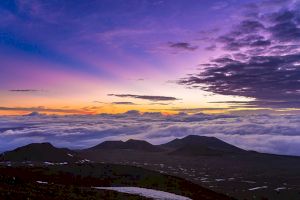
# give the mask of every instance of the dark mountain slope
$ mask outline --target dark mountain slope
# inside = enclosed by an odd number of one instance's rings
[[[175,155],[191,156],[204,155],[219,155],[231,153],[231,154],[236,153],[244,153],[248,152],[244,150],[229,144],[225,142],[214,137],[210,137],[193,135],[189,135],[181,139],[176,139],[165,144],[161,145],[161,147],[171,150],[170,154]]]
[[[33,143],[16,149],[15,150],[2,153],[0,160],[9,161],[40,161],[61,162],[72,162],[78,160],[76,154],[76,152],[74,152],[66,148],[57,148],[52,145],[53,144],[47,143]]]
[[[166,151],[155,152],[114,150],[101,150],[90,152],[85,152],[82,156],[95,162],[114,163],[125,165],[133,165],[181,177],[187,180],[192,180],[198,184],[222,193],[229,194],[239,199],[253,199],[253,195],[258,199],[299,200],[300,176],[299,168],[300,164],[300,158],[295,156],[284,156],[261,153],[243,150],[213,137],[193,136],[189,136],[181,139],[177,139],[165,144],[158,146]],[[259,188],[263,186],[267,186],[267,188]],[[278,192],[278,188],[283,188]]]
[[[13,167],[0,166],[0,180],[0,193],[4,192],[16,190],[16,188],[31,195],[35,191],[41,189],[41,185],[44,185],[49,187],[53,193],[47,194],[52,197],[65,194],[61,192],[66,192],[66,198],[62,197],[61,199],[96,199],[92,197],[96,191],[91,192],[92,187],[128,186],[145,188],[159,190],[185,196],[193,199],[210,200],[214,199],[223,200],[228,200],[232,198],[200,186],[184,179],[160,173],[154,171],[131,166],[106,164],[90,164],[79,164],[57,165],[42,167],[25,167],[21,166]],[[85,192],[86,198],[75,198],[81,193]],[[118,199],[109,197],[103,197],[97,199]],[[130,199],[123,195],[124,197],[120,196],[119,199]],[[43,181],[43,183],[38,185],[37,186],[37,181]],[[29,195],[24,195],[20,197],[29,197]]]

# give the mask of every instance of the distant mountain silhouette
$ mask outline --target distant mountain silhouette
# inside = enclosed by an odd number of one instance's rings
[[[165,144],[161,145],[161,147],[166,148],[171,150],[170,154],[175,155],[191,156],[204,155],[221,155],[225,153],[245,153],[246,151],[244,150],[229,144],[221,140],[214,137],[210,137],[193,135],[189,135],[181,139],[176,139]]]
[[[109,150],[126,149],[130,150],[147,151],[160,151],[161,149],[157,146],[153,145],[146,141],[140,140],[136,140],[130,139],[125,142],[121,141],[106,141],[97,145],[93,147],[88,149],[89,150],[105,150],[103,149]]]
[[[42,114],[38,112],[35,111],[24,115],[23,116],[33,117],[36,116],[43,116],[46,114]]]
[[[66,148],[57,148],[52,145],[53,144],[47,143],[33,143],[22,147],[20,147],[12,151],[8,151],[3,153],[0,158],[1,160],[16,161],[40,161],[59,162],[69,162],[76,161],[77,159],[76,153]]]
[[[62,162],[73,162],[79,160],[79,156],[82,157],[81,152],[85,152],[87,156],[91,152],[105,152],[105,150],[121,150],[118,154],[122,155],[124,150],[131,150],[138,153],[149,152],[160,152],[164,154],[183,156],[215,155],[246,153],[246,151],[227,143],[214,137],[199,136],[195,135],[191,135],[180,139],[176,139],[165,144],[159,145],[153,145],[146,141],[129,139],[125,142],[121,141],[106,141],[88,149],[85,149],[79,152],[72,151],[66,148],[57,148],[49,143],[35,143],[20,147],[12,151],[5,152],[1,155],[0,160],[17,161],[39,161]]]
[[[167,153],[171,155],[193,156],[204,155],[219,155],[231,153],[244,153],[248,151],[246,151],[234,146],[227,143],[214,137],[210,137],[193,135],[188,136],[181,139],[176,139],[165,144],[159,145],[152,145],[146,141],[140,140],[135,140],[131,139],[125,142],[121,141],[106,141],[88,149],[88,151],[93,151],[97,150],[98,152],[102,150],[134,150],[137,152],[158,152]]]

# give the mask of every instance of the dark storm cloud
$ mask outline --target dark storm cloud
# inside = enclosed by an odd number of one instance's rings
[[[239,25],[237,25],[234,31],[234,33],[239,34],[243,34],[247,33],[256,32],[260,30],[265,29],[265,27],[261,22],[253,20],[246,20],[242,21]]]
[[[179,83],[184,85],[197,86],[204,90],[224,95],[233,95],[249,97],[266,100],[279,100],[290,101],[300,99],[300,68],[296,65],[300,60],[300,54],[295,55],[279,56],[274,57],[272,56],[260,56],[252,57],[248,62],[241,62],[234,60],[224,59],[220,66],[222,67],[212,67],[199,74],[196,74],[180,81]]]
[[[227,57],[221,57],[216,59],[211,60],[212,62],[225,64],[226,63],[232,63],[236,61],[232,59]]]
[[[185,78],[178,81],[179,84],[185,85],[191,88],[199,88],[206,91],[224,95],[240,96],[253,98],[255,100],[247,103],[235,103],[247,106],[253,106],[275,108],[300,108],[300,47],[300,14],[295,8],[285,9],[280,9],[280,11],[270,13],[268,10],[262,11],[256,15],[246,17],[236,24],[226,33],[218,36],[214,43],[216,42],[226,51],[226,55],[211,59],[208,63],[204,63],[199,73],[190,74]]]
[[[108,96],[114,96],[124,98],[132,98],[148,100],[153,101],[169,101],[180,100],[176,98],[175,97],[161,96],[155,96],[145,95],[141,95],[125,94],[108,94]]]
[[[253,47],[253,48],[257,47],[261,47],[270,46],[271,44],[271,40],[267,39],[263,36],[257,34],[253,34],[249,35],[250,34],[245,34],[237,36],[236,37],[234,32],[232,35],[228,34],[224,36],[219,37],[218,40],[220,42],[224,44],[224,49],[230,51],[237,51],[244,47]]]
[[[266,47],[272,45],[272,40],[276,41],[287,42],[300,41],[300,26],[299,28],[300,20],[300,15],[298,11],[294,10],[285,10],[281,11],[272,13],[264,14],[266,16],[260,18],[256,17],[258,19],[252,20],[244,20],[237,25],[228,33],[224,35],[219,36],[217,41],[223,44],[223,49],[230,51],[237,51],[244,47]],[[266,38],[266,35],[272,35],[268,38]]]
[[[211,102],[209,103],[227,104],[233,104],[229,106],[231,107],[229,108],[251,108],[251,107],[255,108],[259,107],[270,108],[283,108],[281,107],[288,108],[299,108],[300,106],[300,101],[296,100],[292,101],[288,100],[275,101],[269,100],[264,100],[258,101],[260,100],[256,100],[252,101],[227,101]]]
[[[217,41],[225,43],[235,43],[233,42],[243,43],[247,44],[245,40],[250,39],[249,43],[257,40],[261,40],[264,38],[258,34],[260,33],[258,32],[265,30],[265,26],[261,23],[259,21],[253,20],[245,20],[236,25],[237,26],[233,26],[232,30],[228,33],[224,35],[221,35],[217,40]]]
[[[295,18],[295,14],[294,12],[289,10],[284,10],[286,11],[275,13],[273,13],[270,18],[271,18],[272,21],[282,23],[282,22],[286,22],[292,20],[293,20],[294,16]]]
[[[289,45],[284,45],[278,44],[280,45],[276,45],[269,48],[268,51],[272,54],[278,55],[283,54],[283,55],[290,54],[296,54],[298,51],[299,53],[300,45],[296,44],[291,45],[287,44]]]
[[[298,42],[300,39],[300,29],[296,23],[290,21],[288,22],[278,23],[271,27],[269,29],[275,39],[277,39],[281,41],[293,41],[297,40]]]
[[[185,50],[192,51],[196,50],[198,47],[199,46],[195,46],[189,43],[185,42],[180,42],[172,43],[174,42],[170,42],[168,43],[169,47],[179,49]]]
[[[279,11],[280,12],[273,13],[269,15],[269,20],[272,24],[269,28],[268,26],[268,31],[271,33],[273,38],[280,41],[288,41],[286,42],[300,41],[300,26],[299,28],[300,22],[300,18],[299,9],[295,8],[295,9]]]

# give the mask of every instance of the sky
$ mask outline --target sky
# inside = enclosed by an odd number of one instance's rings
[[[75,1],[5,0],[0,2],[0,115],[21,115],[34,111],[51,114],[80,114],[121,113],[130,110],[138,110],[142,112],[156,111],[171,114],[181,112],[229,113],[238,111],[269,112],[298,112],[300,104],[300,56],[299,52],[300,32],[299,0],[287,0],[242,1],[234,0],[218,1],[210,0],[157,0]]]
[[[56,0],[49,1],[35,0],[1,0],[0,8],[0,151],[9,149],[32,142],[52,141],[55,145],[76,148],[89,147],[107,139],[145,139],[157,144],[179,137],[191,134],[215,136],[239,147],[266,152],[293,155],[300,155],[300,135],[299,131],[300,103],[300,0],[113,0],[66,1]]]

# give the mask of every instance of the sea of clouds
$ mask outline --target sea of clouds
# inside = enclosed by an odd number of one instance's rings
[[[295,155],[300,155],[300,115],[248,115],[244,116],[232,115],[215,115],[197,114],[189,115],[182,113],[175,115],[166,116],[159,113],[146,113],[142,114],[136,111],[128,111],[127,113],[121,114],[79,115],[69,115],[65,116],[47,115],[36,114],[31,116],[0,116],[0,152],[13,149],[23,145],[35,142],[50,142],[54,145],[60,147],[66,147],[74,149],[80,149],[90,147],[106,140],[116,140],[139,139],[146,140],[154,144],[159,144],[167,142],[175,138],[180,138],[191,134],[196,135],[214,136],[229,143],[245,149],[278,154]]]

